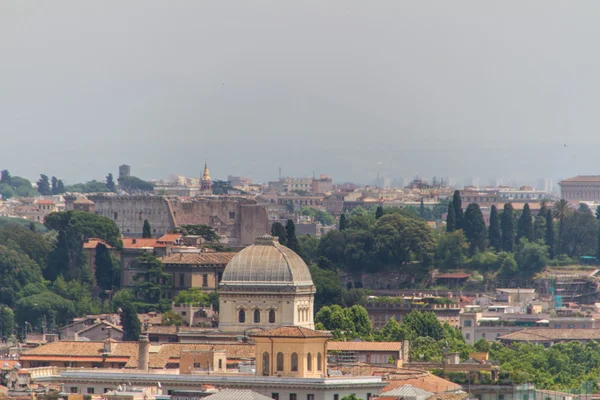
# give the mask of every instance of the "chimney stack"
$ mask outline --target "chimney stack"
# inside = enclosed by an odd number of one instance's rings
[[[149,365],[149,352],[150,344],[149,340],[148,335],[139,335],[138,360],[138,369],[144,371],[148,371]]]

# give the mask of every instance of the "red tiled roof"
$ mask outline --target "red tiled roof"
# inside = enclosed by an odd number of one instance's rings
[[[563,180],[558,184],[562,185],[564,183],[600,183],[600,175],[581,175],[574,177]]]
[[[42,200],[36,200],[35,203],[36,204],[55,205],[54,201],[50,200],[46,200],[40,199]]]
[[[297,338],[320,337],[332,337],[331,333],[327,331],[319,331],[301,327],[297,326],[284,326],[266,331],[262,331],[250,334],[251,337],[282,337]]]
[[[164,243],[172,243],[181,238],[183,236],[179,233],[168,233],[158,238],[158,240],[159,242]]]
[[[460,389],[460,385],[429,373],[418,376],[410,376],[405,379],[399,376],[391,376],[388,385],[382,389],[382,393],[387,392],[399,387],[406,385],[410,385],[434,393],[438,393],[457,390]]]
[[[233,252],[225,252],[221,253],[176,253],[160,258],[164,265],[171,264],[178,264],[201,265],[221,264],[226,265],[237,254]]]
[[[158,239],[154,238],[123,238],[122,240],[123,244],[123,248],[133,248],[152,247],[156,247]]]

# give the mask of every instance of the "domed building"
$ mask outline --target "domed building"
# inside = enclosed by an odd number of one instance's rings
[[[225,268],[219,290],[219,328],[225,332],[245,333],[255,329],[270,329],[280,326],[297,326],[314,329],[313,315],[315,287],[308,267],[299,255],[290,249],[282,245],[273,236],[265,235],[256,238],[255,244],[244,249],[234,256]]]

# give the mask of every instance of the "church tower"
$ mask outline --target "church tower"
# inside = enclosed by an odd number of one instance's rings
[[[207,162],[205,162],[205,165],[203,173],[201,180],[201,192],[208,193],[212,193],[212,182],[209,171]]]

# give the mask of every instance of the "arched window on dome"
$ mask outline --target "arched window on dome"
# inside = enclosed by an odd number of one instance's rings
[[[291,371],[293,372],[297,372],[298,370],[298,355],[295,351],[291,356]]]
[[[307,355],[307,371],[312,371],[312,354],[309,352]]]
[[[238,318],[239,323],[245,323],[246,316],[245,314],[245,310],[240,308]]]
[[[275,312],[276,311],[272,309],[270,310],[269,311],[269,323],[275,323],[276,321]]]
[[[260,311],[259,309],[255,309],[253,319],[254,323],[260,323]]]
[[[317,355],[317,371],[322,371],[322,356],[320,352]]]
[[[277,355],[277,371],[283,371],[284,369],[284,358],[283,353],[279,352]]]
[[[269,357],[270,359],[269,354],[268,352],[264,352],[262,358],[262,364],[263,376],[269,376],[270,374]]]

